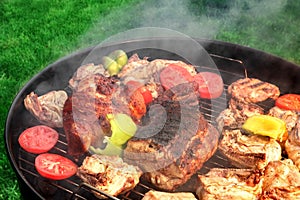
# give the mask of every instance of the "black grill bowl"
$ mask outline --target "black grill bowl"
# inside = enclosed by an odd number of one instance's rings
[[[52,90],[63,89],[67,89],[68,81],[76,70],[85,60],[93,48],[89,48],[65,57],[50,65],[31,79],[21,90],[15,98],[8,113],[5,130],[5,141],[7,153],[12,166],[17,175],[21,192],[24,199],[91,199],[96,198],[92,194],[93,188],[81,183],[80,179],[76,176],[66,180],[60,181],[52,181],[46,180],[39,176],[34,167],[34,159],[36,155],[28,153],[21,149],[18,143],[19,134],[24,130],[29,127],[39,124],[27,110],[26,112],[23,102],[24,98],[33,90],[38,94],[43,94]],[[221,105],[219,110],[213,112],[210,110],[212,102],[203,102],[203,107],[209,109],[203,109],[203,112],[208,121],[214,124],[214,118],[218,115],[219,111],[226,106],[226,90],[229,84],[236,80],[245,76],[244,66],[247,70],[248,77],[258,78],[262,80],[275,84],[280,87],[281,93],[300,93],[300,70],[299,66],[264,52],[235,44],[216,41],[195,39],[210,55],[218,68],[209,70],[218,70],[222,76],[225,84],[225,94],[214,102]],[[184,40],[176,38],[157,38],[153,39],[142,39],[116,43],[102,47],[102,51],[105,53],[115,49],[131,50],[136,49],[128,54],[137,53],[142,57],[146,56],[151,59],[160,58],[167,59],[184,60],[183,58],[171,52],[157,49],[145,48],[140,48],[144,46],[147,47],[151,44],[165,42],[170,43],[170,48],[173,48],[171,44],[178,43],[182,43],[180,51],[185,51]],[[59,142],[51,151],[68,157],[66,152],[67,146],[65,136],[62,130],[58,130],[60,134]],[[129,194],[119,197],[122,199],[140,199],[149,188],[141,183],[137,188],[135,194]],[[215,162],[226,167],[226,162],[217,158],[213,158]],[[203,170],[213,167],[208,161]],[[198,56],[190,54],[191,57]]]

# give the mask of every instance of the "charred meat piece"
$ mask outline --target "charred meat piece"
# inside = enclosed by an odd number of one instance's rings
[[[196,192],[197,196],[202,200],[258,200],[262,192],[263,179],[260,172],[258,170],[246,169],[232,169],[212,168],[207,174],[203,175],[199,175],[200,182],[200,186]]]
[[[258,79],[252,78],[243,78],[245,79],[240,79],[233,83],[228,87],[228,93],[234,98],[243,101],[251,103],[255,103],[264,101],[270,98],[275,100],[276,99],[277,99],[280,94],[279,88],[276,86],[270,83],[265,82]]]
[[[185,192],[167,193],[169,192],[156,191],[150,190],[150,191],[146,193],[142,200],[197,200],[194,195],[193,193]]]
[[[246,135],[242,134],[238,128],[237,130],[225,130],[222,134],[222,139],[219,144],[219,150],[231,161],[233,165],[240,168],[245,168],[262,169],[271,161],[281,160],[281,154],[282,150],[280,144],[275,140],[267,137],[256,135]]]
[[[274,161],[269,163],[266,168],[264,172],[263,193],[260,199],[263,200],[272,200],[276,199],[289,200],[293,200],[300,199],[300,175],[299,170],[293,163],[290,159],[287,159],[283,161]]]
[[[268,115],[275,117],[276,117],[282,120],[286,123],[286,127],[289,133],[292,131],[295,126],[298,119],[298,115],[295,111],[287,110],[280,109],[279,107],[275,106],[269,110]]]
[[[24,100],[24,104],[27,110],[34,115],[35,118],[43,124],[47,125],[51,127],[62,127],[63,125],[63,110],[64,104],[68,97],[67,93],[62,90],[58,90],[60,91],[51,91],[43,95],[39,96],[33,92],[26,96]]]
[[[94,187],[112,196],[116,196],[132,189],[139,183],[139,179],[142,173],[138,167],[126,164],[120,157],[116,156],[112,156],[98,155],[94,154],[85,158],[82,164],[78,169],[77,174],[84,182],[89,184]],[[95,195],[102,197],[104,196],[98,193]]]
[[[224,129],[222,128],[230,129],[234,129],[241,128],[241,127],[246,120],[248,118],[255,115],[264,114],[264,109],[258,105],[253,103],[246,103],[233,98],[229,100],[229,108],[226,109],[220,113],[216,120],[218,124],[218,128],[220,132]]]
[[[117,103],[113,102],[113,95],[116,90],[116,80],[110,77],[106,77],[100,74],[97,74],[83,80],[78,84],[71,97],[65,103],[63,111],[63,124],[68,144],[68,152],[70,155],[77,156],[86,152],[91,144],[96,147],[101,146],[101,142],[106,134],[108,137],[111,133],[109,121],[106,119],[106,115],[113,112],[114,107],[119,110],[122,110],[122,103]]]
[[[285,144],[285,149],[287,153],[288,157],[289,158],[293,161],[300,171],[300,121],[298,120],[296,125],[295,127],[290,134],[289,133],[288,139]]]
[[[68,154],[77,157],[83,154],[88,151],[90,145],[97,146],[97,144],[93,144],[94,141],[100,141],[104,139],[105,131],[106,129],[109,130],[109,124],[104,120],[102,120],[102,126],[100,125],[100,121],[97,117],[95,110],[84,110],[84,106],[88,106],[93,103],[86,101],[84,94],[81,96],[76,96],[78,97],[73,96],[69,98],[66,102],[63,110],[64,132],[65,132],[68,145]]]
[[[135,137],[128,142],[124,154],[125,161],[139,166],[145,173],[144,178],[158,188],[168,191],[173,191],[179,186],[186,182],[194,173],[202,167],[203,163],[209,159],[214,153],[216,149],[219,135],[215,128],[209,125],[202,115],[199,110],[199,104],[197,96],[197,87],[192,83],[186,83],[175,86],[172,90],[166,91],[162,96],[158,98],[159,104],[164,108],[155,112],[155,116],[151,118],[151,124],[159,124],[165,120],[164,126],[157,130],[157,126],[149,126],[145,129],[141,128],[137,132]]]

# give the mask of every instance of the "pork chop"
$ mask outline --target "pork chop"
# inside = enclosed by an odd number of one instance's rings
[[[277,99],[280,94],[279,88],[276,86],[270,83],[262,81],[258,79],[252,78],[243,78],[245,79],[240,79],[233,83],[228,87],[228,93],[233,97],[236,99],[250,103],[255,103],[264,101],[268,99]]]
[[[280,144],[275,140],[271,138],[266,137],[257,135],[246,135],[242,134],[240,130],[236,129],[237,130],[224,130],[222,134],[222,138],[220,142],[218,147],[221,152],[237,167],[242,168],[262,169],[271,161],[281,160],[281,156],[282,150]]]

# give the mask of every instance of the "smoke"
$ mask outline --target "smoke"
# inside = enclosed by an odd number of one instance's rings
[[[288,0],[237,0],[233,1],[225,0],[214,1],[202,0],[197,1],[189,0],[185,1],[177,0],[166,0],[162,1],[158,0],[145,0],[135,4],[130,4],[119,7],[113,8],[110,13],[94,22],[94,26],[90,28],[86,34],[82,36],[80,44],[96,44],[105,39],[115,34],[131,29],[143,27],[156,27],[172,29],[192,37],[211,39],[215,39],[219,32],[225,29],[229,29],[237,23],[242,23],[244,18],[251,19],[254,21],[253,26],[258,26],[261,18],[270,18],[280,12],[285,6]]]

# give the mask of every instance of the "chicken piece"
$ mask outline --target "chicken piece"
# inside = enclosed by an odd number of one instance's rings
[[[293,163],[290,159],[287,159],[283,161],[273,161],[268,164],[264,172],[263,192],[260,200],[295,200],[300,199],[300,175],[299,170]]]
[[[264,114],[264,109],[261,107],[253,103],[247,103],[232,98],[229,102],[229,108],[226,109],[220,113],[216,120],[218,124],[218,128],[222,133],[223,128],[227,128],[232,129],[241,128],[241,127],[246,120],[248,118],[252,116],[257,115]]]
[[[79,67],[76,72],[75,72],[73,76],[69,81],[69,86],[73,89],[71,90],[76,90],[77,87],[80,81],[85,79],[90,76],[92,76],[98,74],[104,74],[105,70],[103,66],[101,65],[95,65],[92,63],[90,63]],[[84,85],[86,84],[81,84]]]
[[[123,161],[120,157],[116,156],[112,156],[98,155],[94,154],[85,158],[82,164],[78,169],[77,174],[84,182],[89,184],[94,187],[110,195],[115,196],[126,192],[132,189],[139,183],[139,179],[142,174],[141,170],[137,166],[129,165]],[[96,195],[103,198],[105,196],[98,193]]]
[[[150,191],[146,193],[142,200],[197,200],[193,194],[189,192],[180,192],[172,193],[157,191],[150,190]]]
[[[118,77],[120,77],[121,78],[126,76],[131,73],[135,70],[139,68],[142,68],[148,64],[150,62],[147,59],[147,58],[140,59],[138,55],[139,54],[133,54],[128,60],[127,64],[124,66],[123,66],[122,70],[118,73]]]
[[[62,90],[58,90],[60,91],[51,91],[41,96],[39,96],[33,92],[26,96],[24,100],[24,104],[27,110],[34,115],[34,117],[42,123],[51,127],[62,127],[63,125],[63,110],[64,104],[68,97],[67,93]]]
[[[296,125],[292,132],[289,135],[287,140],[285,144],[285,149],[287,153],[288,157],[289,158],[293,161],[300,171],[300,120],[298,120]]]
[[[295,111],[287,110],[280,109],[279,107],[275,106],[269,110],[268,115],[275,117],[276,117],[282,120],[286,123],[286,127],[289,133],[290,133],[295,126],[298,119],[298,115]]]
[[[281,154],[282,150],[280,144],[274,139],[267,137],[256,135],[243,135],[239,129],[235,130],[223,130],[223,137],[219,144],[218,148],[225,156],[229,158],[233,165],[240,168],[251,168],[256,169],[254,168],[262,169],[271,161],[281,160]]]
[[[263,179],[260,172],[256,170],[248,169],[230,169],[212,168],[207,174],[198,176],[200,180],[200,185],[196,192],[199,199],[204,200],[257,200],[261,196],[262,190]]]
[[[228,92],[233,98],[250,103],[255,103],[264,101],[270,98],[275,100],[276,99],[277,99],[280,94],[279,88],[276,86],[270,83],[264,82],[258,79],[252,78],[243,78],[245,79],[240,79],[233,83],[228,87]]]

